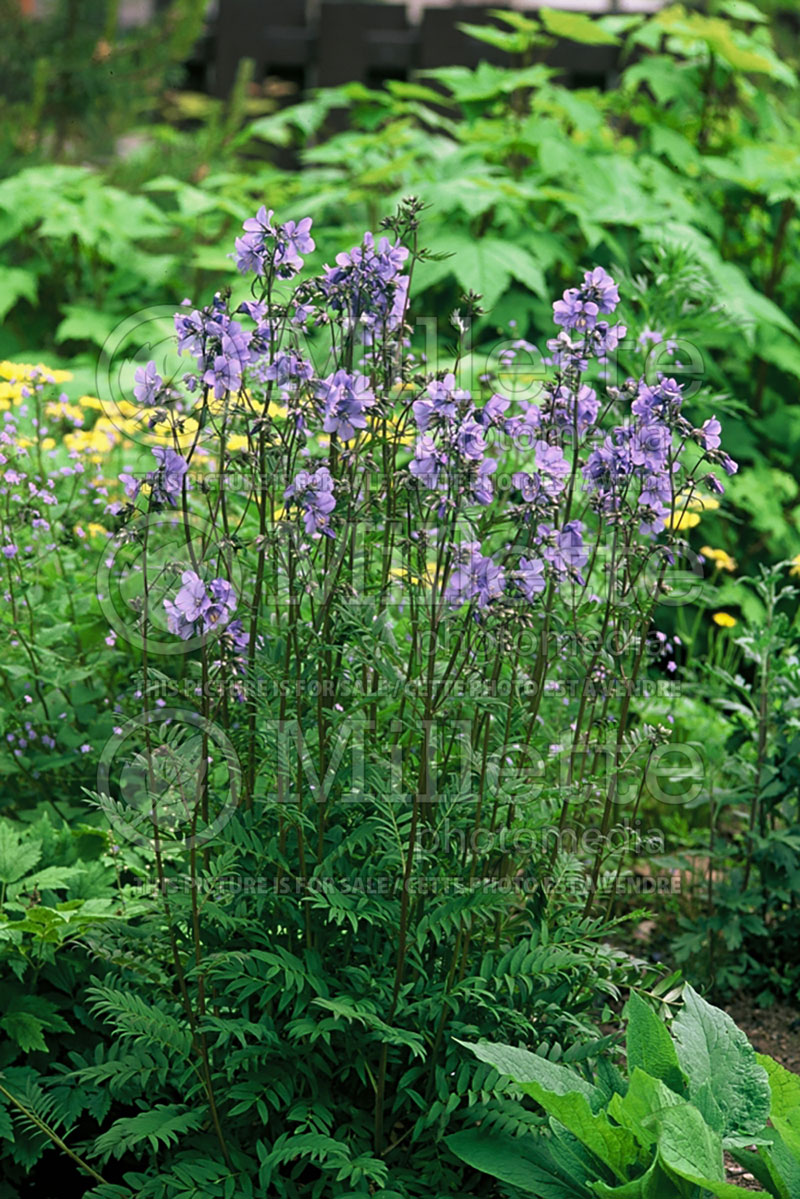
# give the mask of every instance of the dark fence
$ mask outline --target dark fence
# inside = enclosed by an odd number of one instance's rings
[[[459,22],[483,23],[490,20],[490,10],[501,5],[460,5],[424,8],[418,20],[413,22],[405,5],[352,0],[320,0],[312,17],[306,0],[220,0],[217,19],[205,52],[207,89],[219,96],[229,95],[240,60],[245,57],[255,60],[257,81],[272,76],[292,81],[300,91],[356,81],[375,87],[388,79],[408,79],[414,71],[452,65],[476,66],[481,59],[501,64],[509,61],[507,55],[460,32]],[[563,71],[563,80],[570,86],[606,85],[616,67],[615,47],[583,45],[562,41],[551,50],[547,62]],[[658,5],[650,0],[608,0],[608,11],[616,11],[618,2],[624,3],[624,11],[651,10]]]

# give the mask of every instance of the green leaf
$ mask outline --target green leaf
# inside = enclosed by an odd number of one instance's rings
[[[553,35],[584,44],[598,44],[619,45],[619,38],[605,29],[596,21],[583,14],[543,8],[539,10],[539,16],[546,29]]]
[[[725,1178],[721,1138],[706,1125],[700,1113],[690,1104],[684,1103],[662,1112],[658,1119],[658,1148],[659,1160],[668,1171],[698,1186],[709,1188],[719,1199],[738,1199],[745,1189],[726,1183]]]
[[[602,1094],[575,1072],[528,1051],[505,1045],[482,1044],[468,1046],[477,1056],[511,1078],[526,1093],[536,1100],[552,1119],[559,1122],[624,1182],[627,1163],[636,1158],[636,1143],[629,1130],[612,1125],[604,1113],[593,1114],[589,1099],[596,1108],[602,1103]]]
[[[54,335],[56,342],[61,343],[69,340],[88,341],[102,347],[106,342],[110,334],[119,323],[119,315],[94,308],[89,308],[78,305],[64,305],[66,315],[58,326]]]
[[[664,1109],[680,1105],[685,1101],[659,1079],[652,1077],[636,1065],[632,1072],[627,1093],[623,1097],[618,1094],[613,1095],[608,1108],[609,1115],[621,1125],[629,1129],[644,1148],[650,1148],[657,1141],[657,1134],[653,1127],[653,1117],[659,1115]]]
[[[13,1011],[0,1018],[0,1028],[26,1053],[37,1051],[46,1051],[47,1047],[43,1034],[43,1023],[30,1013],[22,1011]]]
[[[492,1044],[486,1042],[474,1043],[456,1041],[471,1050],[479,1060],[491,1065],[501,1073],[507,1075],[520,1085],[535,1082],[543,1090],[556,1095],[566,1095],[570,1093],[579,1093],[592,1102],[593,1107],[598,1108],[602,1102],[602,1096],[599,1090],[585,1080],[573,1070],[524,1049],[500,1043]]]
[[[41,841],[31,840],[23,842],[9,819],[2,819],[0,823],[0,883],[11,884],[24,877],[39,862],[41,855]]]
[[[554,1157],[545,1139],[534,1135],[518,1138],[507,1132],[485,1132],[479,1129],[472,1129],[453,1134],[445,1138],[448,1148],[458,1157],[472,1167],[539,1199],[564,1199],[565,1194],[579,1199],[590,1194],[583,1182],[571,1176]]]
[[[523,54],[537,41],[541,41],[542,37],[523,31],[515,31],[501,30],[489,25],[478,25],[460,22],[456,24],[459,31],[479,41],[511,54]]]
[[[590,1184],[595,1193],[603,1199],[663,1199],[665,1178],[656,1158],[645,1173],[636,1179],[616,1187],[612,1187],[603,1182],[595,1182]]]
[[[37,297],[37,276],[31,271],[16,267],[8,267],[0,270],[0,320],[2,320],[15,305],[20,298],[23,298],[34,304]]]
[[[673,1091],[681,1094],[685,1093],[686,1079],[681,1070],[675,1046],[664,1023],[647,1003],[636,992],[632,992],[625,1010],[628,1019],[626,1043],[628,1069],[632,1074],[637,1067],[655,1079],[662,1080]]]
[[[768,1077],[771,1099],[769,1117],[785,1117],[794,1109],[800,1107],[800,1076],[788,1070],[768,1055],[756,1054],[757,1061],[766,1071]]]
[[[774,1116],[771,1121],[788,1149],[796,1159],[800,1162],[800,1106],[782,1116]]]
[[[756,5],[746,0],[720,0],[719,10],[726,15],[735,19],[761,24],[768,23],[769,19]]]
[[[757,1062],[755,1052],[744,1034],[727,1014],[707,1002],[688,985],[684,988],[684,1005],[673,1023],[672,1031],[680,1064],[689,1082],[689,1093],[692,1098],[707,1083],[724,1118],[723,1133],[761,1133],[770,1112],[770,1090],[766,1070]]]
[[[441,262],[425,264],[425,270],[420,270],[420,283],[425,286],[453,274],[464,290],[472,289],[482,295],[485,308],[491,309],[509,286],[512,277],[543,298],[547,298],[548,291],[544,275],[540,265],[526,249],[497,237],[476,238],[460,231],[438,241],[431,249],[452,253],[453,257]]]

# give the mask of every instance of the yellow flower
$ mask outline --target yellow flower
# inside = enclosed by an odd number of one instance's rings
[[[715,549],[708,546],[702,546],[700,553],[712,561],[718,569],[727,571],[733,573],[736,569],[737,563],[727,552],[721,549]]]
[[[733,616],[726,612],[721,611],[713,614],[712,619],[719,627],[726,628],[733,628],[738,622]]]
[[[226,446],[227,450],[231,453],[247,449],[249,445],[248,436],[241,434],[233,434],[227,439]]]
[[[79,398],[78,403],[81,407],[99,411],[103,411],[103,404],[97,397],[85,395]]]
[[[789,573],[791,576],[800,577],[800,553],[791,560],[792,564],[790,567]]]
[[[675,508],[679,513],[684,510],[701,512],[717,510],[720,506],[719,501],[712,496],[702,495],[696,488],[692,487],[679,493],[675,498]]]
[[[69,381],[73,378],[72,373],[68,371],[53,369],[41,363],[34,365],[1,361],[0,366],[0,377],[10,380],[23,380],[30,381],[35,378],[40,381],[58,383]]]
[[[667,517],[666,523],[669,528],[678,531],[682,531],[693,528],[700,523],[700,517],[696,512],[686,511],[681,508],[676,510]]]
[[[64,443],[68,450],[80,453],[88,453],[92,461],[99,462],[104,455],[120,441],[118,432],[110,421],[104,418],[100,418],[91,430],[77,430],[64,436]]]
[[[82,424],[84,415],[81,407],[69,403],[65,402],[51,402],[45,405],[45,414],[49,417],[55,419],[67,419],[73,422],[73,424]]]
[[[424,579],[420,579],[417,575],[413,574],[404,567],[396,567],[390,568],[389,575],[394,578],[402,580],[407,579],[412,585],[419,585],[421,581],[425,586],[432,587],[435,579],[437,562],[434,560],[426,562]]]

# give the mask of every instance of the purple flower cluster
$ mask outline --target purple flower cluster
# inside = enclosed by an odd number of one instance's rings
[[[580,572],[587,562],[588,558],[583,539],[583,526],[581,521],[574,519],[566,522],[561,531],[544,523],[537,526],[536,543],[542,557],[559,578],[567,578],[583,586],[584,580]]]
[[[504,413],[510,402],[500,395],[493,395],[480,410],[473,404],[471,392],[457,385],[453,372],[429,383],[423,396],[412,403],[412,410],[416,426],[419,433],[409,468],[410,474],[430,490],[441,488],[449,478],[458,479],[462,493],[478,504],[489,505],[494,495],[491,476],[497,470],[497,461],[487,455],[489,444],[487,437],[491,429],[502,426]]]
[[[178,498],[182,492],[189,464],[178,452],[169,447],[154,447],[152,451],[159,465],[157,469],[149,472],[142,478],[123,472],[119,476],[129,500],[135,501],[145,483],[151,487],[151,502],[158,506],[176,506]],[[120,511],[121,505],[114,503],[108,506],[107,510],[114,514]]]
[[[407,299],[409,278],[400,272],[409,252],[403,245],[390,243],[388,238],[382,237],[376,246],[374,235],[367,231],[361,245],[337,255],[334,267],[326,266],[319,282],[320,291],[329,309],[344,317],[350,332],[361,326],[368,338],[377,330],[393,331],[402,321]]]
[[[594,328],[597,322],[598,314],[609,314],[613,313],[619,301],[618,288],[614,281],[603,268],[597,267],[585,273],[582,286],[578,288],[571,288],[565,291],[561,300],[555,302],[553,306],[555,323],[569,330],[585,331]]]
[[[484,555],[479,542],[465,544],[462,554],[463,560],[452,573],[445,597],[452,605],[459,605],[475,601],[479,609],[484,608],[503,594],[505,583],[503,567],[495,563],[491,557]]]
[[[217,578],[205,583],[195,571],[187,570],[181,576],[182,586],[173,600],[164,600],[169,630],[185,640],[220,629],[226,625],[237,605],[237,598],[229,581],[223,578]],[[240,622],[236,622],[239,626],[239,631],[234,637],[242,635]]]
[[[252,273],[259,277],[263,276],[273,269],[280,279],[290,279],[300,271],[305,263],[302,255],[314,252],[315,243],[310,234],[312,219],[307,217],[297,222],[291,220],[281,225],[273,222],[274,212],[262,206],[254,218],[247,219],[243,224],[244,236],[235,240],[235,256],[238,269],[243,273]]]
[[[629,380],[622,392],[631,399],[631,421],[615,427],[590,451],[582,470],[585,489],[591,494],[594,509],[607,516],[617,516],[634,502],[639,516],[639,533],[653,538],[665,529],[674,505],[676,491],[680,490],[681,454],[687,442],[692,440],[705,451],[705,457],[729,474],[734,474],[738,466],[720,448],[721,423],[712,417],[699,429],[694,429],[681,413],[682,397],[681,387],[673,378],[661,378],[655,385]],[[714,475],[707,475],[704,480],[709,488],[720,493],[724,490]]]
[[[313,535],[323,534],[329,537],[335,536],[327,520],[335,507],[334,482],[329,470],[326,466],[321,466],[315,472],[302,471],[298,473],[292,482],[285,490],[284,499],[291,504],[298,506],[302,511],[306,533]]]
[[[534,473],[518,472],[512,476],[512,484],[521,491],[523,500],[527,505],[556,500],[565,488],[570,471],[570,465],[559,446],[552,445],[543,440],[537,440],[534,448],[536,469]]]
[[[188,352],[196,358],[198,375],[206,387],[213,389],[214,398],[221,399],[229,392],[237,393],[241,387],[245,369],[259,352],[265,348],[267,332],[259,325],[255,332],[245,330],[227,312],[226,301],[218,294],[206,309],[176,314],[174,319],[178,340],[178,353]]]
[[[584,355],[591,354],[604,362],[615,349],[627,331],[624,325],[611,326],[608,321],[598,320],[599,316],[613,313],[619,301],[618,286],[602,267],[585,272],[582,286],[565,290],[562,298],[553,304],[554,322],[564,330],[559,336],[548,344],[557,365],[563,365],[565,359],[579,357],[584,359],[580,362],[581,369],[587,369]],[[578,334],[581,340],[577,345],[569,338],[570,333]]]
[[[341,368],[321,381],[316,394],[323,404],[324,420],[323,428],[325,432],[335,434],[344,442],[352,440],[359,430],[366,428],[366,410],[375,404],[375,398],[368,378],[360,374],[351,374]]]

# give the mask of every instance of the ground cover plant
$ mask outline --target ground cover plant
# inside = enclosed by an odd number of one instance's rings
[[[337,89],[251,125],[243,122],[247,73],[201,134],[150,126],[124,162],[27,165],[0,182],[0,233],[12,256],[1,272],[0,568],[4,583],[0,776],[0,1199],[68,1193],[102,1199],[255,1196],[632,1196],[695,1199],[734,1194],[721,1157],[732,1153],[775,1199],[798,1189],[798,1080],[762,1056],[681,977],[725,1000],[744,987],[762,1002],[798,1003],[797,608],[791,380],[797,371],[794,276],[796,81],[760,8],[734,0],[702,15],[674,5],[648,18],[501,15],[472,34],[511,53],[510,66],[444,70],[418,82]],[[563,20],[578,40],[617,39],[625,51],[619,86],[568,93],[536,57]],[[294,145],[302,171],[264,164],[265,147]]]
[[[453,1135],[449,1143],[459,1156],[525,1193],[557,1199],[595,1195],[699,1198],[710,1193],[722,1199],[735,1199],[744,1189],[724,1181],[723,1146],[751,1169],[766,1193],[778,1198],[795,1193],[800,1179],[800,1079],[766,1055],[758,1055],[730,1018],[686,986],[683,1006],[673,1021],[670,1035],[651,1009],[633,994],[629,1003],[626,1050],[629,1079],[610,1069],[589,1082],[581,1073],[511,1046],[477,1044],[470,1046],[478,1058],[496,1066],[549,1114],[553,1134],[506,1139],[481,1130]]]

